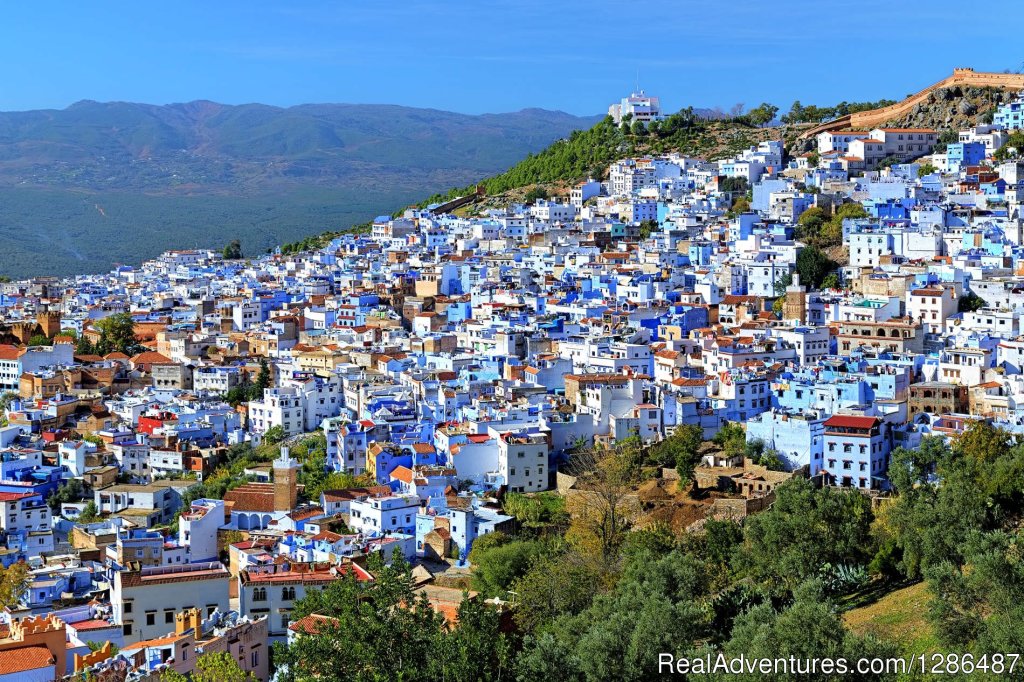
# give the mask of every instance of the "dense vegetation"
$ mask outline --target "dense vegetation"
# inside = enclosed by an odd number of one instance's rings
[[[705,155],[716,149],[722,149],[722,153],[737,152],[761,139],[755,136],[757,127],[771,120],[776,109],[767,103],[747,113],[727,118],[705,118],[690,107],[648,125],[626,119],[618,126],[610,116],[588,130],[575,131],[567,138],[556,141],[540,153],[532,154],[505,172],[486,179],[480,183],[490,196],[538,183],[556,183],[582,180],[588,177],[601,178],[612,161],[639,154],[676,151],[698,156]],[[474,186],[457,187],[445,193],[433,195],[420,205],[443,202],[472,193]],[[722,138],[727,133],[734,135],[723,150]],[[749,131],[750,135],[743,135],[742,131]]]
[[[885,107],[896,103],[896,100],[882,99],[874,102],[869,101],[861,102],[842,102],[830,107],[822,107],[814,105],[802,105],[799,100],[793,102],[788,113],[782,116],[782,121],[786,123],[817,123],[850,114]]]
[[[367,587],[348,578],[299,602],[295,615],[322,614],[339,619],[288,648],[278,647],[277,660],[287,665],[287,679],[522,680],[552,679],[583,682],[657,679],[658,654],[818,658],[908,655],[898,643],[848,631],[841,615],[846,604],[881,595],[914,581],[927,580],[931,593],[926,625],[934,631],[934,651],[981,654],[1020,651],[1024,641],[1024,571],[1020,557],[1020,522],[1024,491],[1024,442],[987,424],[975,422],[949,446],[938,437],[927,437],[917,450],[895,449],[889,472],[896,494],[878,507],[859,491],[819,487],[798,477],[777,488],[774,506],[739,523],[708,519],[700,532],[676,535],[662,524],[645,524],[628,499],[649,466],[675,462],[685,470],[701,440],[688,432],[652,449],[630,441],[608,452],[580,453],[590,474],[581,478],[583,492],[567,502],[554,494],[509,496],[507,506],[528,520],[515,535],[495,534],[477,539],[470,557],[474,567],[473,586],[482,596],[511,600],[503,616],[477,602],[464,602],[457,627],[448,628],[413,594],[407,565],[376,566],[377,582]],[[730,425],[716,442],[726,452],[749,453],[741,429]],[[826,680],[829,675],[780,675],[773,679]],[[502,618],[511,618],[515,628],[501,627]],[[863,679],[897,679],[893,676],[859,676]]]
[[[13,277],[103,271],[118,263],[137,263],[170,248],[222,248],[234,239],[250,256],[321,231],[344,229],[444,188],[499,171],[575,129],[591,125],[596,119],[540,110],[477,116],[399,107],[348,105],[309,105],[284,109],[259,105],[231,106],[200,102],[160,107],[136,104],[83,102],[61,111],[0,113],[0,234],[7,245],[0,259],[0,275]]]

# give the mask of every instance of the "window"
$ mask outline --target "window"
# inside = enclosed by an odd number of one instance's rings
[[[132,623],[128,622],[123,625],[123,634],[126,636],[131,636],[133,629]]]
[[[126,601],[123,605],[123,613],[127,614],[128,613],[132,613],[132,602],[130,601]]]
[[[256,587],[253,592],[253,601],[266,601],[267,598],[266,589],[262,587]]]
[[[156,616],[155,612],[146,612],[146,625],[151,626],[155,625]]]
[[[165,623],[169,624],[174,622],[174,610],[165,610]]]
[[[292,586],[286,586],[282,588],[282,600],[295,600],[295,588]]]

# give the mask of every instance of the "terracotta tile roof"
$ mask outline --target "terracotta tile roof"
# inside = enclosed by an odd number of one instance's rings
[[[28,646],[0,651],[0,675],[9,675],[41,669],[55,664],[55,660],[47,647],[43,646]]]
[[[7,344],[0,344],[0,360],[16,360],[23,354],[23,350],[15,346]]]
[[[233,509],[238,511],[275,512],[273,484],[259,483],[248,483],[227,492],[223,499],[234,503]]]
[[[337,619],[326,616],[315,614],[311,614],[289,624],[288,629],[294,632],[305,634],[318,634],[321,629],[330,622],[338,622]]]
[[[414,475],[412,471],[406,467],[400,466],[394,469],[391,473],[391,478],[399,480],[410,485],[413,481]]]

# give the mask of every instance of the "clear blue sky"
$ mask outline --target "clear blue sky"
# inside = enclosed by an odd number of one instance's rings
[[[786,111],[794,99],[824,105],[839,101],[901,97],[947,75],[955,65],[972,66],[979,70],[1020,69],[1024,53],[1010,28],[1021,7],[1013,0],[972,3],[948,0],[918,3],[871,0],[684,0],[607,2],[603,0],[460,0],[322,1],[84,2],[8,3],[0,16],[0,110],[59,108],[82,99],[167,103],[203,99],[229,103],[258,102],[281,105],[315,102],[391,103],[477,113],[540,107],[582,114],[603,113],[610,101],[629,93],[639,69],[641,87],[661,97],[665,109],[771,101]]]

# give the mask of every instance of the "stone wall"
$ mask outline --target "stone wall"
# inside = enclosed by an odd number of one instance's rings
[[[953,74],[897,103],[889,106],[848,115],[823,123],[802,133],[800,138],[807,138],[826,131],[850,128],[861,128],[868,129],[881,126],[890,121],[908,115],[915,106],[924,102],[933,91],[956,85],[979,87],[992,87],[1004,89],[1020,90],[1024,89],[1024,74],[1015,74],[976,72],[969,68],[955,68]]]

